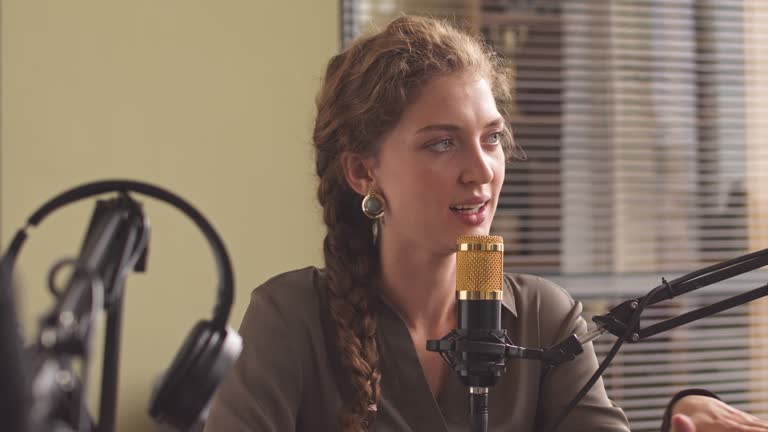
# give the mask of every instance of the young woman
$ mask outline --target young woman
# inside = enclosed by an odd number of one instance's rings
[[[462,235],[487,235],[496,209],[507,163],[518,152],[504,118],[511,99],[512,79],[508,65],[482,42],[437,20],[403,16],[376,34],[360,39],[330,61],[317,104],[318,110],[314,133],[318,196],[327,230],[324,246],[325,269],[307,268],[276,276],[254,291],[240,330],[244,340],[243,355],[216,394],[205,431],[468,431],[468,393],[438,354],[426,351],[426,340],[440,338],[456,327],[455,264],[456,239]],[[583,355],[545,374],[539,361],[525,360],[512,361],[499,383],[490,392],[490,431],[544,431],[598,366],[591,344],[587,344]],[[553,283],[531,275],[505,274],[502,324],[516,343],[526,347],[547,347],[587,328],[579,305]],[[611,404],[600,381],[572,412],[561,431],[629,431],[622,409]]]

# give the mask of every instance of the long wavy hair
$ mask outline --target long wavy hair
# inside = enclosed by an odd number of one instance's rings
[[[395,126],[406,107],[429,80],[435,77],[463,73],[475,73],[489,81],[499,112],[506,117],[512,101],[512,70],[506,61],[481,40],[442,21],[425,17],[404,16],[395,20],[379,32],[356,40],[349,48],[331,58],[317,102],[317,114],[313,136],[319,185],[317,193],[327,231],[323,247],[326,270],[330,313],[335,325],[335,344],[342,366],[348,370],[352,394],[346,397],[338,416],[342,431],[365,431],[374,422],[376,405],[379,399],[381,374],[376,332],[376,319],[370,305],[380,279],[379,252],[372,234],[372,221],[361,212],[361,197],[347,183],[339,158],[346,152],[368,155],[374,154],[381,137]],[[509,160],[515,149],[510,132],[506,128],[502,145]]]

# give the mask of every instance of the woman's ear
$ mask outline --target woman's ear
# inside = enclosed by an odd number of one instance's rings
[[[364,157],[356,153],[350,152],[344,152],[341,156],[340,160],[342,169],[346,180],[352,189],[361,195],[365,195],[369,192],[371,187],[375,182],[373,171],[374,162],[372,157]]]

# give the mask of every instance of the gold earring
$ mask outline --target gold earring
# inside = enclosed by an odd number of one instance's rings
[[[371,190],[370,190],[364,198],[362,202],[362,210],[364,214],[368,217],[372,219],[377,219],[383,216],[384,210],[386,206],[384,198],[379,194]]]

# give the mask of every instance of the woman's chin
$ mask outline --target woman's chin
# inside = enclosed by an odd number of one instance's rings
[[[461,230],[457,237],[466,235],[473,236],[485,236],[489,235],[490,227],[481,225]]]
[[[455,231],[453,234],[446,238],[441,243],[441,245],[444,241],[447,246],[451,248],[451,253],[456,252],[456,247],[457,241],[460,237],[465,236],[485,236],[489,235],[489,229],[486,227],[481,227],[477,227],[467,228]]]

